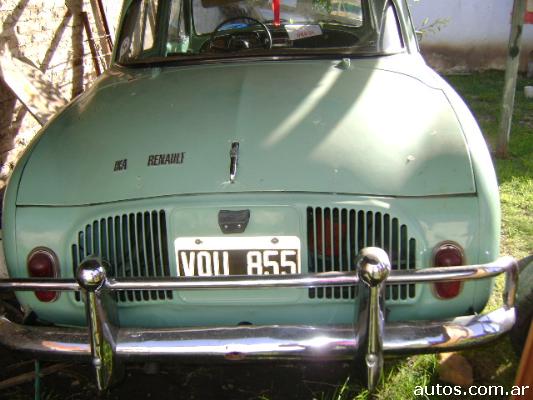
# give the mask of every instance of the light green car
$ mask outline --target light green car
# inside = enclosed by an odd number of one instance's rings
[[[497,182],[489,153],[477,124],[460,97],[422,60],[405,0],[131,0],[125,2],[111,68],[84,93],[52,120],[30,145],[14,171],[5,194],[3,219],[5,256],[11,279],[0,281],[2,290],[15,290],[22,309],[37,316],[37,324],[25,325],[0,318],[0,344],[41,356],[93,360],[99,388],[105,391],[122,361],[165,359],[355,359],[372,390],[380,377],[384,355],[447,351],[486,342],[510,330],[515,320],[514,298],[517,268],[513,258],[498,258],[500,213]],[[501,309],[480,315],[491,293],[492,276],[507,273],[507,289]]]

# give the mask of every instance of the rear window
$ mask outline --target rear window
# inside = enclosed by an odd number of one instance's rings
[[[134,0],[126,12],[119,40],[118,61],[123,64],[139,61],[160,60],[167,58],[216,57],[226,57],[234,55],[263,55],[315,53],[370,54],[385,53],[391,50],[387,43],[393,43],[394,51],[398,51],[398,43],[402,43],[401,34],[392,2],[363,0],[168,0]]]

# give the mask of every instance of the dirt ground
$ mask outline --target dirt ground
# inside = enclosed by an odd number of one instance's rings
[[[320,400],[332,398],[353,372],[350,363],[296,364],[264,363],[237,363],[218,365],[132,364],[127,365],[124,378],[103,398],[110,399],[206,399],[256,399],[260,400],[275,399],[315,399]],[[93,381],[93,374],[88,365],[71,365],[41,379],[41,399],[45,400],[66,399],[93,399],[98,396]],[[32,360],[9,351],[0,347],[0,382],[33,370],[34,365]],[[0,399],[34,399],[34,381],[2,390],[0,390]],[[42,362],[41,369],[54,364]]]

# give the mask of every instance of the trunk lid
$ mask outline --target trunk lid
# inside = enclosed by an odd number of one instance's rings
[[[47,205],[79,205],[167,195],[275,191],[344,193],[386,196],[424,196],[475,193],[475,187],[468,150],[460,125],[444,93],[415,76],[381,68],[377,59],[352,61],[350,68],[339,68],[336,60],[260,62],[146,69],[131,75],[119,74],[103,79],[69,107],[49,125],[37,144],[25,168],[18,195],[18,204]],[[238,170],[235,182],[230,184],[230,148],[233,141],[239,142]]]

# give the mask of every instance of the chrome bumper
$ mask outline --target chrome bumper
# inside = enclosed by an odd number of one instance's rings
[[[115,371],[122,360],[176,357],[218,357],[229,360],[258,359],[355,359],[365,368],[369,389],[375,388],[381,374],[384,355],[397,355],[456,350],[491,341],[511,329],[515,320],[514,302],[518,272],[517,262],[512,258],[502,258],[491,264],[456,267],[423,269],[412,271],[392,271],[386,252],[376,248],[368,248],[361,251],[358,261],[358,273],[330,273],[298,276],[258,277],[184,278],[128,280],[106,279],[105,264],[97,259],[88,259],[79,266],[77,280],[44,280],[26,279],[0,280],[0,290],[81,290],[85,299],[88,328],[39,327],[19,325],[0,317],[0,343],[14,349],[29,352],[38,357],[67,357],[92,360],[96,373],[98,386],[102,391],[110,385]],[[255,326],[154,329],[120,328],[115,302],[109,294],[115,290],[145,290],[149,289],[182,290],[217,288],[317,287],[360,285],[358,318],[353,325],[320,327],[306,326]],[[386,283],[428,283],[441,281],[473,280],[493,277],[502,273],[506,273],[506,287],[502,308],[484,315],[465,316],[443,321],[422,321],[385,323],[383,289]]]

